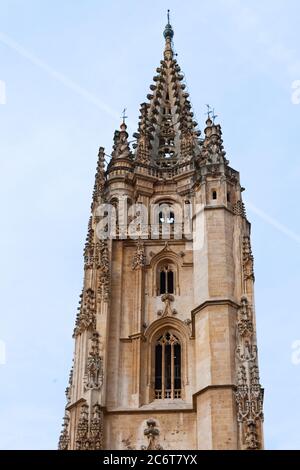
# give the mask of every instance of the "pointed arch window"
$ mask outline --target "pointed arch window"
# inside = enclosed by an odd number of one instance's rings
[[[159,279],[159,294],[162,295],[167,293],[172,294],[174,293],[174,272],[172,268],[168,265],[164,265],[160,268]]]
[[[175,335],[168,331],[167,330],[157,341],[155,347],[155,399],[177,399],[181,398],[181,345],[179,340]]]

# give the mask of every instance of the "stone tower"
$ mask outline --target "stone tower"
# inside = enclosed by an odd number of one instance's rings
[[[88,232],[84,253],[84,282],[74,331],[75,345],[74,362],[66,392],[67,402],[63,426],[59,442],[59,449],[263,449],[263,391],[260,385],[258,368],[253,286],[254,282],[253,259],[250,240],[250,224],[247,219],[242,199],[239,173],[230,167],[224,151],[221,128],[209,109],[203,137],[197,127],[182,74],[172,49],[173,30],[169,21],[164,31],[165,49],[146,103],[141,104],[138,132],[134,134],[135,144],[130,148],[125,118],[115,135],[111,159],[106,167],[104,149],[100,147]]]

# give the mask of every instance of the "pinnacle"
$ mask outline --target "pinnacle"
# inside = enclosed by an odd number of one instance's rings
[[[114,136],[114,143],[112,155],[112,162],[117,159],[127,159],[131,158],[131,151],[129,145],[128,138],[127,127],[124,121],[123,121],[120,126],[120,131],[116,130]]]
[[[198,145],[198,138],[200,131],[196,130],[197,122],[193,119],[194,117],[189,99],[189,94],[186,90],[186,86],[183,82],[184,76],[179,65],[173,55],[171,40],[174,34],[171,26],[168,21],[164,34],[166,41],[166,45],[164,53],[164,59],[160,61],[160,65],[156,70],[157,74],[153,78],[154,83],[150,85],[150,93],[147,94],[148,104],[142,104],[141,109],[138,132],[133,136],[137,138],[137,145],[136,160],[141,161],[145,161],[163,167],[168,167],[192,158]]]
[[[226,165],[230,162],[225,158],[226,153],[223,146],[222,133],[220,124],[216,124],[211,120],[210,115],[206,121],[206,127],[204,131],[205,135],[201,150],[201,158],[200,160],[202,164],[221,163],[225,163]]]

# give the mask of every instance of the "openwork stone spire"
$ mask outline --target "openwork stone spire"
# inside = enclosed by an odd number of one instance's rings
[[[189,95],[185,90],[186,86],[183,82],[184,78],[176,59],[173,58],[174,54],[172,43],[174,32],[168,18],[168,23],[165,28],[164,33],[165,43],[164,58],[156,70],[158,74],[153,77],[154,83],[150,87],[151,92],[147,96],[149,103],[142,105],[138,132],[135,136],[137,140],[136,160],[155,164],[161,167],[170,167],[188,160],[199,150],[198,136],[201,132],[196,130],[197,124],[194,120],[192,109],[189,99]]]

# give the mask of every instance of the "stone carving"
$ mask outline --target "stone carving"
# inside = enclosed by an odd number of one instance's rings
[[[76,450],[87,450],[89,449],[88,428],[88,406],[85,402],[81,407],[79,420],[78,422],[76,436]]]
[[[70,417],[69,419],[69,412],[66,410],[63,420],[62,430],[60,435],[58,447],[59,450],[68,450],[68,446],[70,441],[68,429]]]
[[[107,240],[101,240],[99,244],[99,262],[97,267],[98,271],[98,292],[100,300],[108,301],[109,293],[110,276],[109,259],[109,253],[108,244]]]
[[[206,122],[206,127],[204,131],[205,137],[201,147],[200,163],[203,165],[217,165],[216,172],[218,172],[221,170],[218,165],[224,163],[227,165],[229,162],[225,157],[226,153],[223,146],[222,134],[221,125],[215,125],[209,117]],[[214,172],[214,166],[209,166],[209,172],[212,173]]]
[[[244,366],[240,366],[237,373],[237,380],[238,390],[240,394],[244,397],[247,392],[247,383],[246,370]]]
[[[254,344],[252,344],[248,341],[244,341],[243,344],[238,345],[236,349],[236,355],[238,359],[242,362],[248,362],[255,361],[257,358],[257,346]]]
[[[246,297],[242,297],[241,302],[241,306],[239,310],[238,311],[238,319],[237,324],[239,332],[239,333],[242,337],[251,336],[252,336],[253,332],[252,314],[248,301]]]
[[[89,219],[88,226],[88,230],[84,251],[84,268],[86,269],[90,269],[88,268],[92,267],[90,259],[94,256],[94,245],[93,241],[94,237],[94,231],[92,227],[93,222],[92,215]]]
[[[148,119],[148,103],[144,103],[141,105],[139,121],[138,132],[134,134],[134,137],[137,138],[137,142],[134,146],[134,148],[137,148],[136,156],[136,160],[144,163],[149,162],[150,156],[150,151],[152,147],[151,144],[151,137],[153,138],[150,133],[151,125]]]
[[[100,389],[103,383],[103,358],[99,354],[99,332],[94,332],[91,341],[91,349],[88,356],[86,369],[86,373],[84,379],[84,386],[86,390],[91,389]]]
[[[103,449],[103,411],[100,405],[97,403],[93,406],[93,410],[90,425],[89,424],[89,408],[86,402],[81,407],[80,415],[77,427],[76,438],[76,450],[99,450]]]
[[[227,166],[225,170],[225,173],[227,180],[234,184],[238,184],[239,182],[239,173],[235,170],[234,170],[228,166]]]
[[[246,212],[244,204],[241,200],[239,200],[233,205],[232,209],[235,215],[238,215],[243,217],[246,218]]]
[[[71,388],[73,381],[73,368],[72,366],[69,376],[69,380],[68,385],[65,391],[65,393],[67,401],[67,407],[70,404],[71,400]]]
[[[139,239],[138,240],[136,250],[132,262],[132,269],[135,270],[144,267],[146,263],[146,259],[143,242]]]
[[[195,150],[196,136],[194,132],[187,131],[183,131],[181,135],[181,147],[180,145],[181,153],[181,157],[182,161],[188,161],[194,156],[195,152]]]
[[[100,251],[100,244],[101,243],[97,242],[95,243],[91,243],[87,245],[86,245],[84,253],[84,268],[85,270],[90,269],[96,269],[99,263]]]
[[[91,421],[90,432],[89,446],[90,450],[99,450],[103,449],[103,411],[100,405],[99,404],[95,404],[93,408],[93,416]]]
[[[246,297],[242,297],[241,301],[241,305],[238,311],[237,322],[237,345],[236,349],[237,367],[237,386],[236,390],[237,418],[239,425],[240,436],[242,443],[242,448],[247,449],[257,449],[261,448],[260,434],[261,430],[261,424],[263,420],[263,391],[260,384],[258,367],[257,362],[257,347],[254,341],[255,337],[254,330],[252,310]]]
[[[74,335],[75,337],[83,331],[87,329],[92,329],[93,331],[96,327],[96,302],[94,290],[90,288],[86,289],[88,290],[84,290],[80,297],[81,298],[75,325]]]
[[[103,199],[104,189],[106,180],[105,173],[105,152],[103,147],[100,147],[99,149],[97,167],[96,171],[94,188],[93,193],[93,197],[91,209],[93,210],[96,206],[100,204]]]
[[[158,437],[160,433],[159,429],[156,426],[156,422],[154,419],[151,419],[147,420],[147,427],[144,431],[144,435],[147,437],[148,441],[148,446],[142,446],[142,450],[163,450],[158,441]]]
[[[246,280],[250,279],[254,281],[255,280],[254,273],[254,258],[252,253],[250,237],[248,236],[244,236],[243,239],[243,269],[244,279]]]
[[[257,435],[255,422],[251,421],[247,424],[247,428],[245,438],[246,449],[249,450],[255,450],[260,448],[260,444],[258,439],[258,435]]]
[[[174,296],[170,294],[163,294],[161,298],[161,300],[165,305],[163,310],[159,310],[157,313],[157,315],[164,317],[166,316],[175,315],[178,313],[176,310],[171,308],[171,302],[174,302]]]
[[[114,165],[115,161],[118,159],[131,159],[131,152],[128,140],[128,134],[126,130],[127,128],[125,122],[121,122],[120,130],[116,130],[114,136],[114,142],[111,162],[110,163],[110,167]]]
[[[135,446],[133,444],[132,446],[131,437],[128,438],[124,439],[122,439],[122,443],[124,444],[125,449],[130,450],[135,450]]]

